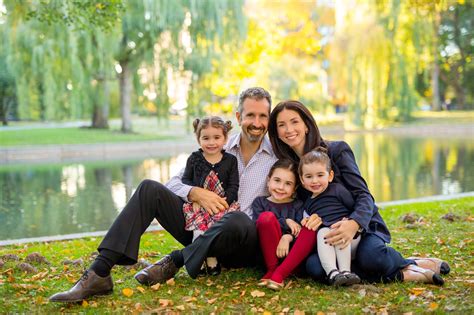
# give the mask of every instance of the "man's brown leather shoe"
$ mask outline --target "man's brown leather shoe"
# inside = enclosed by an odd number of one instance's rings
[[[140,283],[144,285],[153,285],[159,283],[163,283],[170,279],[177,273],[179,269],[174,263],[169,255],[167,255],[154,264],[147,267],[135,274],[135,279]]]
[[[98,276],[94,271],[89,269],[85,271],[81,277],[72,288],[68,291],[57,293],[51,296],[49,300],[51,302],[79,302],[91,296],[98,295],[104,295],[109,294],[113,292],[113,282],[111,276],[103,277]]]

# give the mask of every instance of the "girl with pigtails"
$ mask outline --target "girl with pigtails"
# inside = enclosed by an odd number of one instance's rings
[[[231,206],[226,210],[215,214],[209,214],[200,204],[188,202],[183,204],[183,212],[186,224],[185,229],[189,231],[193,231],[193,241],[210,228],[212,224],[220,219],[228,212],[239,210],[239,206],[237,200],[239,185],[239,176],[237,160],[235,156],[224,151],[223,148],[227,141],[228,133],[232,128],[232,121],[225,121],[219,117],[215,116],[211,116],[201,119],[195,119],[193,123],[194,131],[200,146],[199,150],[192,153],[188,159],[182,179],[183,184],[194,186],[198,186],[214,192],[221,196],[226,198],[227,203]],[[207,258],[201,269],[200,274],[218,275],[221,269],[220,265],[215,257],[207,257]]]

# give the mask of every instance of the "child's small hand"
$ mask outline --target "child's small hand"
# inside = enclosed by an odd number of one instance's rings
[[[318,227],[322,224],[322,221],[320,217],[316,214],[312,214],[311,216],[305,218],[301,221],[301,225],[312,231],[316,231]]]
[[[290,234],[284,234],[281,238],[277,247],[276,254],[278,258],[282,258],[287,256],[289,251],[289,246],[293,238]]]
[[[301,229],[301,227],[298,223],[291,219],[286,219],[286,223],[290,229],[291,230],[291,234],[295,237],[297,237],[298,236]]]

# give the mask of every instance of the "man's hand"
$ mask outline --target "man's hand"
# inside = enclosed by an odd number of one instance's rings
[[[316,231],[322,223],[322,221],[320,217],[316,214],[313,214],[309,217],[303,218],[302,222],[301,220],[301,225],[312,231]]]
[[[225,199],[213,192],[199,187],[193,187],[189,193],[188,198],[191,201],[197,203],[207,211],[211,215],[216,214],[229,208],[229,206]]]
[[[284,234],[281,238],[277,247],[276,254],[278,258],[282,258],[287,256],[289,251],[289,246],[293,238],[290,234]]]
[[[342,249],[348,246],[351,242],[356,233],[359,228],[359,224],[354,220],[350,220],[344,219],[331,225],[331,231],[326,235],[325,239],[327,243],[333,246],[338,245]]]
[[[295,237],[297,237],[301,229],[301,227],[298,223],[291,219],[285,219],[286,223],[290,229],[291,230],[291,234]]]

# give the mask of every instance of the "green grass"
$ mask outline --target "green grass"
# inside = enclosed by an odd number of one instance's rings
[[[162,140],[176,139],[179,137],[168,135],[151,134],[141,133],[135,133],[125,134],[118,131],[108,130],[100,130],[84,128],[61,128],[57,129],[41,129],[19,130],[8,130],[0,131],[0,145],[4,146],[23,145],[39,145],[62,144],[81,144],[104,143],[127,142],[139,141]]]
[[[443,287],[414,283],[366,284],[337,289],[306,279],[292,278],[284,290],[277,292],[255,286],[261,274],[253,269],[226,270],[218,277],[193,280],[181,269],[172,283],[163,284],[156,290],[146,287],[140,287],[132,277],[137,270],[120,267],[114,268],[115,291],[112,295],[105,297],[94,297],[81,304],[55,304],[47,302],[48,297],[55,292],[69,289],[92,260],[91,254],[101,240],[96,238],[68,241],[1,247],[0,255],[15,254],[24,259],[28,253],[39,252],[50,261],[51,265],[37,264],[38,272],[34,274],[23,273],[15,267],[16,263],[9,260],[1,269],[0,286],[0,313],[35,313],[68,312],[78,313],[141,312],[153,313],[170,312],[262,313],[266,311],[272,313],[304,311],[312,313],[321,312],[343,314],[382,313],[429,313],[441,314],[449,312],[472,314],[474,310],[473,277],[474,252],[473,235],[474,198],[470,197],[455,200],[389,207],[381,211],[392,231],[393,241],[392,245],[404,255],[436,256],[449,261],[452,270]],[[140,257],[153,261],[172,250],[181,247],[166,232],[146,233],[142,239]],[[418,223],[412,225],[402,222],[401,217],[410,212],[418,216]],[[83,266],[64,266],[62,260],[84,258]],[[440,218],[449,212],[457,216],[453,222]],[[123,289],[133,289],[133,295],[128,297],[123,294]],[[259,297],[256,293],[265,294]]]

